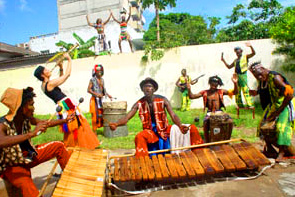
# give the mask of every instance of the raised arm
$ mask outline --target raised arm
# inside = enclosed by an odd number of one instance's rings
[[[232,81],[234,84],[234,89],[232,90],[227,90],[223,89],[223,94],[226,95],[230,96],[231,98],[234,94],[235,96],[238,92],[238,77],[236,73],[234,73],[232,77]]]
[[[202,97],[202,96],[201,92],[197,94],[193,94],[191,91],[191,87],[190,84],[187,85],[189,96],[190,99],[196,99]]]
[[[119,22],[114,16],[112,12],[113,11],[109,11],[111,12],[111,15],[114,21],[120,24],[120,20]]]
[[[71,57],[70,57],[68,53],[66,53],[63,55],[68,61],[68,63],[67,68],[65,74],[55,79],[49,81],[47,86],[49,91],[58,86],[62,84],[67,80],[71,73],[72,63]]]
[[[129,15],[126,21],[126,23],[128,23],[130,19],[131,15],[131,6],[129,6]]]
[[[228,69],[230,69],[234,67],[234,62],[231,62],[233,63],[229,65],[225,60],[223,56],[223,51],[221,55],[221,60],[225,65]]]
[[[130,120],[136,113],[138,109],[137,103],[135,103],[132,108],[127,114],[126,116],[118,120],[117,122],[113,123],[109,123],[110,129],[112,130],[116,130],[117,127],[123,125],[127,124],[128,120]]]
[[[247,54],[247,59],[248,59],[254,56],[256,53],[250,42],[246,42],[246,46],[249,47],[250,47],[251,51],[251,53],[249,54]]]
[[[88,25],[94,27],[95,25],[96,24],[90,23],[88,15],[86,15],[86,17]]]
[[[103,24],[104,25],[106,25],[109,21],[112,16],[111,12],[109,16],[107,19]]]

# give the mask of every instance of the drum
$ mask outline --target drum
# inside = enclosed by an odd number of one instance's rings
[[[271,144],[276,144],[277,140],[276,123],[275,121],[268,122],[266,121],[262,121],[260,129],[261,133],[261,134],[266,142],[273,143]]]
[[[218,141],[227,140],[231,138],[232,130],[232,121],[230,117],[227,113],[221,112],[214,112],[216,113],[211,113],[209,119],[209,142],[213,142]]]

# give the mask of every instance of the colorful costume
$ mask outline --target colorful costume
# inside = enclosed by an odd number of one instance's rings
[[[95,44],[98,44],[94,47],[99,48],[98,46],[101,46],[99,45],[102,41],[103,45],[103,50],[106,51],[107,49],[106,37],[105,37],[103,24],[95,24],[94,27],[97,31],[98,34],[97,39],[97,43]],[[95,49],[95,51],[97,51],[100,49]]]
[[[187,84],[190,84],[191,82],[191,78],[189,76],[183,77],[185,76],[181,76],[179,79],[180,83],[180,85],[185,86],[185,88],[180,88],[180,90],[182,93],[182,104],[181,111],[187,110],[188,112],[190,109],[190,107],[191,101],[188,94]]]
[[[277,144],[280,145],[290,146],[291,145],[292,135],[293,133],[292,128],[294,120],[294,107],[293,102],[289,102],[291,103],[281,112],[276,121],[277,140]],[[269,115],[278,110],[278,108],[282,105],[284,98],[285,98],[284,93],[286,90],[286,86],[285,89],[278,89],[276,86],[274,81],[275,75],[281,75],[283,78],[285,83],[288,84],[290,83],[280,74],[276,72],[272,71],[270,71],[268,75],[267,83],[267,87],[269,92],[271,103],[267,105],[266,109],[264,111],[263,116],[263,120],[265,120]],[[258,127],[257,133],[258,134],[256,135],[261,136],[260,129],[261,121]],[[286,85],[290,87],[292,86],[288,85]]]
[[[97,128],[99,128],[103,126],[103,108],[102,104],[103,98],[96,97],[92,96],[90,100],[90,112],[92,116],[92,127],[94,132]],[[95,76],[90,80],[93,85],[92,87],[92,91],[95,92],[99,94],[106,95],[106,91],[103,78],[100,79],[100,84],[98,81],[97,77]]]
[[[120,30],[121,28],[120,39],[122,40],[126,40],[128,38],[127,27],[127,23],[126,22],[122,22],[121,24],[120,22]]]
[[[30,169],[34,167],[55,157],[56,157],[59,164],[62,169],[64,169],[70,156],[62,142],[55,141],[44,144],[38,145],[33,149],[38,156],[33,157],[32,161],[27,161],[26,156],[29,151],[21,146],[25,142],[13,146],[0,149],[0,171],[1,175],[16,187],[20,189],[24,197],[34,197],[38,196],[39,192],[32,180],[31,173]],[[15,127],[14,122],[10,122],[3,117],[0,120],[1,124],[2,123],[7,127],[6,136],[13,136],[18,135]],[[22,129],[23,129],[21,133],[24,134],[30,132],[30,128],[31,128],[29,120],[25,120]]]
[[[155,95],[153,102],[153,109],[149,108],[148,104],[145,100],[143,96],[137,103],[139,111],[139,116],[142,122],[143,127],[143,131],[137,134],[135,138],[136,152],[136,157],[144,156],[148,155],[148,151],[165,149],[170,148],[170,135],[171,127],[176,127],[180,130],[176,125],[168,125],[168,121],[167,116],[165,110],[165,106],[164,101],[165,97],[159,95]],[[191,145],[203,143],[203,141],[195,125],[191,125],[190,131],[187,133],[190,133],[190,141]]]
[[[248,62],[247,57],[248,56],[244,55],[242,57],[234,62],[235,68],[235,73],[237,73],[238,77],[238,93],[235,95],[236,103],[239,107],[244,107],[242,100],[241,92],[242,90],[246,103],[247,107],[252,107],[253,105],[253,99],[250,95],[249,93],[249,89],[247,83],[247,72]]]
[[[45,85],[45,94],[54,101],[57,105],[61,106],[63,110],[57,114],[58,119],[65,119],[70,114],[75,113],[75,119],[67,123],[60,125],[60,129],[64,134],[64,142],[67,147],[76,147],[74,146],[82,147],[90,149],[93,149],[100,145],[97,137],[95,133],[91,129],[89,124],[86,119],[83,115],[80,110],[74,102],[63,93],[59,87],[55,87],[50,93],[47,89],[47,82]]]

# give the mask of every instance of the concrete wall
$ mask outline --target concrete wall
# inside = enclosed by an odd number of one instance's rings
[[[225,43],[181,47],[170,50],[166,52],[163,58],[159,61],[148,62],[147,64],[141,64],[141,58],[144,51],[138,51],[134,53],[125,53],[117,55],[93,57],[75,60],[73,62],[72,74],[70,78],[60,87],[68,96],[77,100],[82,96],[86,101],[80,105],[83,111],[88,111],[90,95],[87,93],[87,89],[93,66],[99,63],[103,64],[105,71],[104,79],[105,79],[107,90],[112,96],[128,102],[128,109],[143,95],[138,84],[146,77],[152,77],[159,83],[159,89],[156,93],[166,96],[170,101],[173,107],[180,107],[180,93],[174,85],[180,75],[181,69],[186,68],[190,76],[193,78],[205,73],[205,77],[201,78],[198,83],[191,88],[194,93],[208,88],[208,78],[213,75],[219,75],[223,80],[224,84],[224,88],[234,88],[231,79],[234,69],[228,70],[220,60],[221,52],[224,52],[224,58],[229,64],[237,57],[232,49],[236,46],[241,46],[245,53],[250,53],[250,49],[244,45],[245,42],[231,42]],[[54,112],[54,103],[41,92],[41,83],[32,75],[37,65],[33,65],[26,68],[4,71],[0,72],[0,79],[1,83],[0,92],[1,95],[7,87],[23,88],[29,86],[33,87],[37,95],[35,99],[36,114],[46,114]],[[252,58],[250,62],[257,61],[262,61],[264,66],[279,70],[274,66],[280,64],[282,58],[271,54],[275,46],[269,39],[263,39],[250,41],[256,51],[256,55]],[[203,108],[202,99],[192,100],[192,108]],[[248,75],[250,87],[254,88],[257,82],[249,71]],[[226,105],[234,104],[234,100],[225,97],[225,101]],[[0,103],[0,111],[1,115],[6,113],[7,109]],[[56,69],[53,74],[52,79],[58,75],[58,69]],[[292,76],[287,76],[287,77],[293,85]],[[52,68],[53,64],[48,64],[48,68]]]

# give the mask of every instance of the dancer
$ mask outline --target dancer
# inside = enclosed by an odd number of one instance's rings
[[[155,95],[154,92],[158,90],[158,85],[156,81],[151,78],[147,78],[140,83],[140,87],[144,94],[144,96],[135,103],[132,108],[130,112],[124,117],[114,123],[109,123],[110,128],[114,130],[121,125],[125,125],[139,110],[139,116],[142,122],[142,125],[144,130],[138,133],[135,138],[136,154],[137,157],[144,156],[148,155],[148,151],[166,149],[192,145],[204,143],[195,125],[183,125],[180,120],[178,116],[173,111],[169,101],[163,96],[159,95]],[[171,118],[175,125],[168,125],[168,121],[166,111],[168,112]]]
[[[104,73],[103,65],[99,64],[94,66],[93,72],[92,76],[93,76],[89,82],[88,88],[87,90],[92,96],[90,100],[90,112],[92,116],[92,129],[94,133],[98,127],[99,128],[103,126],[103,108],[102,104],[103,98],[104,96],[109,97],[112,101],[112,96],[107,93],[105,87],[104,79],[102,77]]]
[[[188,90],[187,88],[188,84],[193,85],[196,83],[197,83],[198,79],[192,81],[191,78],[187,73],[186,69],[182,69],[181,74],[183,75],[181,76],[180,76],[176,83],[176,85],[179,89],[179,90],[182,94],[182,104],[181,111],[188,111],[190,110],[190,106],[191,102],[188,94]]]
[[[286,78],[279,73],[270,70],[266,68],[259,62],[255,62],[250,66],[250,70],[254,76],[259,82],[259,85],[263,84],[264,85],[263,89],[267,89],[270,97],[270,103],[266,107],[263,114],[262,119],[258,126],[257,135],[264,138],[266,145],[264,151],[267,157],[274,157],[278,161],[282,160],[284,156],[290,156],[295,155],[295,151],[292,145],[292,139],[294,120],[294,103],[292,102],[294,90]],[[275,130],[276,134],[273,139],[267,138],[266,133],[262,133],[262,126],[266,125],[273,122],[275,125]],[[279,148],[279,152],[276,151],[273,146],[277,147]]]
[[[31,138],[37,136],[40,131],[45,132],[48,127],[52,127],[70,121],[73,116],[60,120],[53,120],[49,121],[45,120],[41,120],[34,117],[34,100],[35,94],[32,88],[29,87],[25,89],[21,89],[7,88],[1,97],[1,101],[10,111],[4,116],[0,118],[0,173],[3,178],[11,183],[11,184],[20,189],[23,197],[38,197],[39,192],[34,183],[31,176],[31,168],[32,168],[51,159],[56,157],[61,169],[64,169],[70,156],[62,142],[57,141],[41,144],[33,147],[30,142]],[[32,132],[31,130],[31,124],[36,126]]]
[[[42,81],[42,85],[41,87],[43,92],[58,105],[62,106],[63,111],[58,114],[58,118],[62,119],[66,118],[69,114],[74,113],[76,114],[74,121],[64,124],[60,127],[64,134],[64,142],[67,147],[75,147],[75,146],[93,149],[95,148],[100,144],[96,135],[91,129],[89,124],[86,119],[81,112],[77,105],[69,98],[63,93],[59,87],[62,84],[67,80],[71,73],[72,63],[71,58],[67,52],[63,55],[68,61],[68,63],[65,74],[63,74],[63,65],[62,61],[58,66],[60,67],[60,76],[55,79],[50,79],[51,75],[51,71],[43,66],[39,66],[34,73],[35,77]]]
[[[118,43],[120,51],[120,53],[122,53],[122,49],[121,44],[122,40],[127,40],[129,43],[131,51],[134,52],[133,49],[131,39],[129,33],[127,31],[127,24],[130,18],[131,14],[131,7],[129,7],[129,15],[126,21],[126,10],[124,10],[120,12],[121,16],[121,21],[118,20],[114,17],[112,11],[111,14],[115,22],[118,22],[116,23],[120,24],[121,33],[120,34]]]
[[[107,51],[108,49],[106,41],[106,37],[104,32],[104,28],[105,26],[109,21],[111,17],[111,13],[105,22],[102,22],[102,19],[100,18],[97,19],[95,25],[94,23],[90,23],[88,15],[86,15],[87,22],[89,26],[94,27],[97,31],[98,34],[97,39],[98,42],[97,43],[95,51],[97,55],[101,48],[103,48],[103,51]],[[101,47],[102,46],[104,47]]]
[[[244,105],[242,101],[241,91],[242,91],[246,102],[246,106],[245,107],[253,108],[254,107],[253,98],[250,96],[249,91],[248,85],[247,78],[248,60],[256,54],[255,51],[250,42],[246,42],[246,46],[251,48],[251,53],[246,55],[242,55],[243,51],[240,47],[235,47],[234,50],[237,56],[237,60],[236,58],[230,65],[224,60],[223,54],[222,52],[221,59],[221,60],[225,65],[228,69],[235,67],[235,72],[238,76],[238,91],[236,95],[235,94],[236,103],[238,107],[244,107]]]

